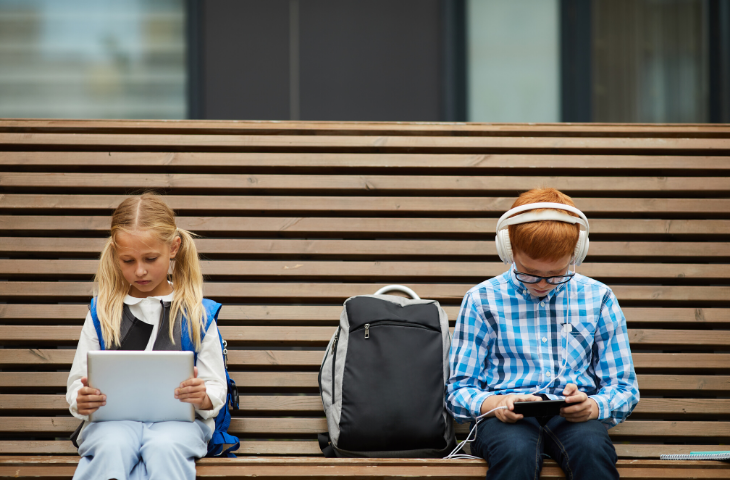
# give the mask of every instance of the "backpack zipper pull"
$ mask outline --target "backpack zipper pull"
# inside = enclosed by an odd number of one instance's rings
[[[364,338],[367,339],[371,338],[370,337],[370,331],[369,333],[370,324],[366,324],[364,325],[365,331]]]
[[[333,354],[335,353],[335,349],[337,342],[338,338],[338,334],[335,334],[334,341],[333,339],[331,350],[331,354]]]

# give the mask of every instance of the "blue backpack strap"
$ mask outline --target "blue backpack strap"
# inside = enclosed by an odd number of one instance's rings
[[[232,452],[239,449],[240,443],[238,437],[231,435],[227,432],[230,425],[231,419],[229,405],[238,410],[238,394],[236,384],[230,377],[227,370],[227,349],[224,341],[218,330],[222,353],[223,352],[227,386],[226,404],[220,410],[215,420],[215,429],[209,442],[206,457],[236,457]],[[216,322],[222,305],[209,299],[203,299],[203,304],[206,314],[206,324],[201,334],[201,343],[212,323]],[[194,352],[195,363],[197,363],[197,354],[187,328],[187,319],[184,318],[181,330],[183,350]]]
[[[98,319],[96,307],[97,307],[97,298],[93,297],[91,301],[90,308],[89,308],[91,315],[93,324],[96,331],[100,346],[100,350],[105,350],[105,345],[101,327],[99,319]]]

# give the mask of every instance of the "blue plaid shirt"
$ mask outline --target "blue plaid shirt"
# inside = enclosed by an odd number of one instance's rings
[[[625,420],[639,401],[639,392],[631,355],[625,319],[614,294],[606,285],[577,273],[569,282],[557,286],[541,299],[532,296],[515,276],[513,267],[508,272],[481,283],[469,290],[463,299],[450,350],[450,376],[447,388],[447,408],[459,422],[478,417],[483,400],[494,394],[527,394],[537,391],[555,399],[562,398],[562,391],[568,383],[573,383],[597,403],[599,410],[598,419],[611,427]],[[572,327],[564,328],[564,323],[570,323]],[[567,341],[567,361],[565,354]]]

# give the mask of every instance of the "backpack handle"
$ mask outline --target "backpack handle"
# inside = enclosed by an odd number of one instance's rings
[[[374,295],[380,295],[390,291],[398,291],[404,293],[408,295],[413,299],[420,300],[420,298],[413,290],[408,287],[401,285],[391,285],[380,288]]]

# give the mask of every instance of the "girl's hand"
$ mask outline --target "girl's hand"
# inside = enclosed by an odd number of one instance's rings
[[[193,404],[198,410],[209,410],[213,408],[212,402],[208,396],[205,383],[202,379],[197,379],[198,371],[197,367],[194,367],[194,377],[187,380],[181,383],[179,388],[175,389],[175,398],[180,400],[181,402]]]
[[[78,413],[82,415],[88,415],[94,412],[106,404],[106,395],[104,395],[97,389],[89,387],[87,377],[83,377],[81,380],[83,387],[78,391],[77,398],[77,405]]]

